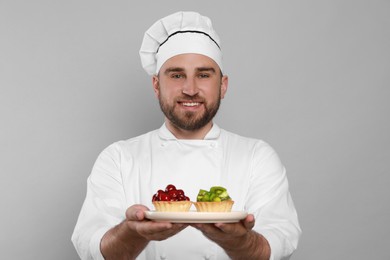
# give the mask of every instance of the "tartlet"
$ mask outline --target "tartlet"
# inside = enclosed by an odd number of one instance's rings
[[[193,203],[196,208],[197,212],[231,212],[232,207],[234,202],[230,197],[225,187],[217,186],[212,186],[209,191],[201,189],[198,194],[197,198],[197,202]]]
[[[185,195],[184,191],[180,189],[176,189],[175,185],[170,184],[166,186],[165,190],[159,190],[154,194],[152,198],[152,202],[154,206],[156,211],[165,212],[185,212],[190,210],[192,203],[189,198]]]

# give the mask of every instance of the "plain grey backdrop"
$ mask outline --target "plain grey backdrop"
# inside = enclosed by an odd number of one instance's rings
[[[221,127],[239,134],[265,140],[277,150],[288,171],[290,186],[303,231],[299,247],[292,260],[363,259],[390,259],[390,179],[389,175],[390,145],[389,101],[390,93],[390,0],[268,1],[203,1],[57,0],[0,0],[0,199],[1,203],[0,226],[0,245],[1,259],[79,259],[70,240],[86,191],[86,180],[99,153],[112,142],[130,138],[161,126],[163,119],[152,91],[151,80],[141,68],[138,53],[144,31],[159,18],[180,10],[194,10],[210,17],[222,40],[226,73],[230,78],[229,88],[216,121]]]

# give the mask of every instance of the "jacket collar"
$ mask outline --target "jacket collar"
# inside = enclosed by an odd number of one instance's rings
[[[160,138],[167,140],[178,140],[169,130],[166,126],[165,122],[159,129],[158,132]],[[214,122],[213,125],[209,132],[206,135],[204,139],[205,140],[217,140],[220,135],[221,130],[218,125],[217,126]]]

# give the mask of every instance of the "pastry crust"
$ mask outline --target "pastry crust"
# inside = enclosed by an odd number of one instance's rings
[[[194,204],[198,212],[230,212],[234,203],[234,201],[230,200],[225,200],[227,201],[215,202],[194,202]]]
[[[191,209],[192,202],[188,201],[154,201],[153,204],[156,210],[156,211],[167,212],[184,212],[189,211],[190,207]]]

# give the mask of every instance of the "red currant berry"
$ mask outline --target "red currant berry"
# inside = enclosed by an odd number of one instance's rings
[[[159,201],[163,200],[162,199],[161,200],[162,196],[166,193],[162,190],[158,190],[156,194],[157,196],[157,200]]]
[[[165,192],[168,192],[172,190],[176,190],[176,187],[174,185],[170,184],[166,186]]]
[[[170,199],[169,195],[164,193],[164,194],[161,195],[161,201],[170,201]]]
[[[176,199],[178,196],[178,194],[176,190],[172,190],[168,191],[168,194],[171,198]]]

